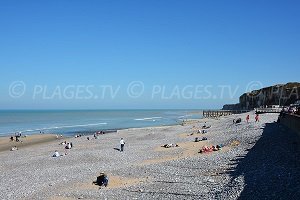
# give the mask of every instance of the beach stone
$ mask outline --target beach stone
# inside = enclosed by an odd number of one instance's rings
[[[212,179],[208,179],[207,181],[211,183],[212,183],[216,182]]]

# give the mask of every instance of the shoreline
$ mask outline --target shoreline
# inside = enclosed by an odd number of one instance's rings
[[[90,131],[74,131],[74,134],[61,134],[61,135],[53,133],[35,133],[27,135],[25,135],[26,137],[22,136],[20,140],[25,140],[22,142],[15,142],[15,138],[14,136],[14,141],[10,141],[10,139],[11,135],[3,136],[2,134],[0,137],[0,153],[4,151],[10,151],[10,147],[11,148],[15,146],[19,148],[20,147],[29,147],[35,145],[40,145],[44,143],[48,143],[56,140],[58,141],[66,139],[68,140],[73,139],[77,132],[78,133],[82,133],[82,137],[92,136],[96,132]],[[106,129],[108,130],[103,129],[102,131],[104,131],[106,135],[107,134],[118,133],[119,131],[128,130],[134,130],[152,128],[160,128],[169,127],[182,126],[182,123],[185,124],[194,123],[197,121],[205,119],[206,118],[202,118],[198,119],[188,119],[184,120],[181,124],[175,124],[167,125],[153,126],[137,127],[133,127],[117,129]],[[60,136],[57,139],[56,135]]]
[[[108,129],[100,129],[81,131],[76,131],[76,130],[69,132],[53,133],[55,132],[49,133],[41,133],[35,132],[37,133],[31,132],[22,131],[20,132],[15,132],[18,133],[22,133],[22,134],[27,136],[38,135],[45,135],[49,134],[62,135],[67,138],[72,137],[77,134],[81,134],[85,136],[94,134],[94,133],[99,131],[103,131],[107,133],[113,133],[117,132],[121,130],[133,129],[138,128],[151,128],[156,127],[173,126],[180,125],[180,123],[182,123],[182,119],[181,122],[172,123],[173,124],[167,124],[148,126],[130,127],[125,127],[116,129],[112,128]],[[2,138],[9,137],[16,135],[13,133],[9,133],[11,134],[1,134],[0,137],[0,141]],[[203,119],[205,118],[201,118],[197,119],[184,119],[187,120],[198,120]],[[31,133],[29,134],[24,134],[26,133]]]

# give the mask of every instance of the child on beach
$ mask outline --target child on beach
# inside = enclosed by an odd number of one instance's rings
[[[246,118],[247,123],[249,123],[250,116],[248,114]]]

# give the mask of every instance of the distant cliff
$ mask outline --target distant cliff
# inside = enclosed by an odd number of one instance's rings
[[[237,110],[241,109],[246,110],[250,110],[261,106],[276,105],[285,106],[289,105],[293,103],[300,98],[300,83],[296,82],[293,83],[281,84],[280,84],[264,88],[247,93],[244,93],[244,94],[240,96],[238,104],[228,104],[223,106],[223,110]]]

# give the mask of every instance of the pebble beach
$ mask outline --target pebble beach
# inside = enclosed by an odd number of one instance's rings
[[[259,122],[254,122],[254,112],[235,115],[228,116],[217,119],[210,119],[188,120],[182,125],[128,129],[117,131],[119,132],[101,135],[95,140],[92,135],[88,141],[86,136],[78,138],[70,138],[56,139],[32,145],[22,146],[17,151],[1,150],[0,155],[0,199],[47,199],[51,200],[94,199],[296,199],[300,194],[300,141],[297,135],[277,122],[278,114],[261,114]],[[99,187],[93,183],[101,172],[107,173],[109,180],[108,187]],[[198,151],[204,146],[211,146],[214,145],[222,145],[222,150],[202,154]],[[64,146],[59,144],[65,140],[73,143],[73,148],[65,151]],[[124,152],[118,152],[120,137],[126,141]],[[204,135],[197,133],[205,123],[211,126]],[[163,144],[177,143],[180,147],[168,148],[162,148]],[[196,137],[207,137],[207,141],[194,142]],[[52,157],[55,150],[64,155],[57,158]],[[233,124],[233,119],[242,118],[241,124]],[[244,121],[248,113],[251,117],[249,123]]]

